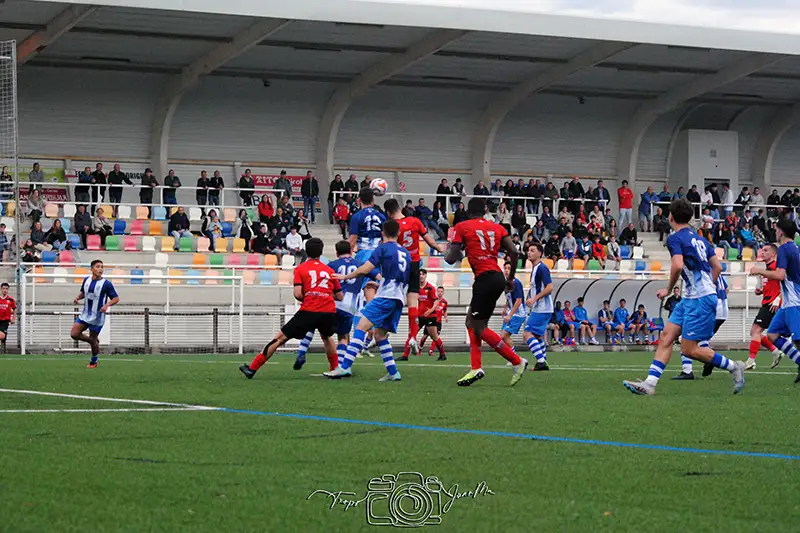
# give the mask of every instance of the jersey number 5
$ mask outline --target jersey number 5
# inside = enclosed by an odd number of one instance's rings
[[[398,265],[401,272],[406,272],[407,266],[407,262],[405,254],[404,254],[400,251],[397,252],[398,260]]]

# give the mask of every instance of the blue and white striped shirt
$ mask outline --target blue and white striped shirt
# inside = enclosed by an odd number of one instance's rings
[[[800,250],[794,242],[787,242],[779,247],[777,255],[776,267],[785,270],[785,279],[781,281],[782,303],[782,308],[795,307],[800,306]]]
[[[84,279],[81,287],[81,291],[84,295],[84,308],[79,317],[80,320],[87,324],[94,326],[104,326],[105,314],[99,311],[105,304],[108,299],[116,298],[118,295],[111,281],[104,279],[95,280],[91,276]]]

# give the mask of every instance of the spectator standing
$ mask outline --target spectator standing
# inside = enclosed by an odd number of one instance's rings
[[[112,228],[108,219],[105,215],[103,208],[98,207],[92,220],[92,234],[99,235],[101,242],[101,246],[105,247],[106,237],[112,233]]]
[[[8,237],[6,233],[6,226],[4,223],[0,223],[0,258],[3,261],[8,261],[9,257],[9,247],[10,245]]]
[[[33,164],[32,170],[28,173],[28,181],[32,183],[29,186],[29,191],[32,191],[34,188],[41,189],[45,178],[44,171],[42,171],[38,162]],[[87,166],[87,171],[89,168]]]
[[[628,186],[628,181],[623,179],[622,185],[617,192],[618,197],[619,213],[618,224],[621,226],[632,223],[632,213],[633,191]]]
[[[690,189],[686,194],[686,199],[695,206],[695,218],[699,218],[699,214],[701,211],[701,206],[697,204],[701,204],[701,196],[698,190],[696,185],[692,185]]]
[[[220,204],[220,195],[224,187],[224,181],[219,171],[215,171],[213,176],[210,181],[209,185],[208,198],[208,205],[219,206]]]
[[[327,197],[328,211],[329,223],[333,224],[335,218],[334,213],[335,207],[341,195],[335,195],[334,193],[344,191],[344,183],[340,174],[336,174],[335,179],[330,183],[328,198]]]
[[[448,216],[443,204],[437,200],[434,204],[433,213],[432,218],[438,225],[444,234],[447,235],[449,228],[449,223]]]
[[[97,163],[95,171],[92,174],[93,179],[92,194],[92,200],[93,204],[98,204],[99,201],[105,202],[107,185],[107,177],[103,170],[103,163]]]
[[[148,217],[152,218],[152,213],[153,193],[158,184],[157,180],[153,174],[151,169],[147,168],[141,179],[142,183],[142,187],[140,190],[140,202],[148,207]]]
[[[604,186],[604,180],[598,180],[596,189],[594,191],[594,199],[597,200],[601,213],[609,206],[610,202],[610,192]]]
[[[552,182],[548,182],[544,189],[543,196],[544,200],[542,203],[543,209],[548,209],[552,213],[557,208],[556,204],[556,200],[560,199],[559,193]]]
[[[586,193],[582,184],[580,181],[578,176],[574,176],[568,186],[569,193],[572,198],[578,200],[586,198]],[[577,213],[580,205],[583,205],[579,202],[574,202],[573,206],[571,210],[573,213]]]
[[[723,206],[723,212],[725,217],[734,210],[734,205],[735,196],[728,183],[723,183],[722,190],[721,203]]]
[[[712,220],[719,218],[714,213],[714,200],[711,191],[710,187],[706,187],[703,192],[700,196],[700,200],[701,206],[704,211],[708,208],[708,213]]]
[[[179,177],[175,173],[174,169],[170,169],[167,176],[164,179],[163,199],[163,203],[167,205],[177,205],[176,191],[182,185]]]
[[[303,198],[305,215],[310,219],[311,224],[315,224],[316,216],[316,207],[319,195],[319,186],[316,178],[311,171],[308,171],[306,177],[303,181],[301,187],[301,194]]]
[[[195,192],[197,205],[201,207],[203,216],[206,213],[204,208],[208,203],[209,189],[211,182],[207,176],[207,172],[203,170],[196,183],[197,188]]]
[[[301,263],[305,260],[306,256],[304,249],[304,242],[301,236],[298,232],[297,226],[292,226],[289,234],[286,235],[285,241],[286,249],[290,255],[295,256],[295,265]]]
[[[652,225],[653,208],[660,198],[655,194],[652,186],[649,186],[644,194],[642,194],[639,206],[639,227],[641,231],[651,231]]]
[[[87,166],[78,176],[78,185],[74,188],[76,202],[87,204],[90,202],[90,187],[93,182],[93,176],[90,167]]]
[[[359,190],[362,188],[370,188],[372,179],[374,179],[369,175],[368,174],[360,184],[360,186]]]
[[[108,175],[107,179],[109,186],[109,199],[115,210],[115,215],[119,204],[122,202],[123,190],[122,184],[125,183],[132,186],[133,184],[126,174],[122,172],[119,164],[115,164],[112,171]]]
[[[275,215],[275,210],[272,204],[271,198],[269,194],[263,194],[257,208],[259,217],[259,221],[263,224],[268,224]]]
[[[768,196],[767,203],[770,206],[767,210],[767,215],[770,217],[777,217],[778,213],[778,208],[777,206],[781,205],[781,198],[778,193],[777,189],[773,189],[771,194]],[[775,242],[774,240],[769,242]]]
[[[480,180],[473,190],[473,194],[477,196],[490,196],[490,192],[483,181],[484,180]]]
[[[631,246],[635,246],[638,244],[637,235],[637,231],[635,226],[632,221],[627,227],[623,229],[619,237],[621,244]]]
[[[669,208],[669,204],[671,203],[673,195],[669,191],[669,184],[664,184],[662,191],[658,195],[658,204],[662,209],[662,213],[667,214],[668,216]],[[654,227],[653,231],[657,231]]]
[[[291,200],[292,194],[292,187],[291,180],[287,176],[287,172],[284,170],[282,170],[278,178],[275,182],[273,188],[279,190],[275,194],[277,200],[279,201],[285,196],[289,200]]]
[[[189,231],[190,223],[183,206],[181,206],[170,216],[170,220],[168,226],[168,231],[174,240],[174,250],[179,251],[179,243],[181,238],[192,238],[192,233]]]
[[[240,190],[239,194],[244,206],[253,206],[254,180],[251,169],[247,168],[239,181],[238,186]]]
[[[360,190],[356,175],[354,174],[350,174],[349,179],[345,182],[344,189],[345,191],[354,193],[356,194],[349,194],[345,196],[346,201],[348,205],[352,203],[356,199],[358,191]]]
[[[0,203],[0,212],[4,217],[7,213],[8,202],[14,198],[13,189],[13,177],[9,172],[8,166],[3,166],[0,172]]]
[[[672,200],[681,199],[686,198],[686,192],[684,187],[680,186],[675,194],[673,195]]]
[[[718,191],[718,187],[716,183],[712,183],[709,189],[711,193],[712,197],[713,204],[711,207],[711,213],[715,220],[720,219],[720,212],[719,207],[721,203],[721,198]]]
[[[749,187],[742,187],[741,191],[734,202],[737,207],[737,212],[740,208],[743,212],[749,209],[748,207],[752,200],[752,197],[749,191]]]
[[[531,199],[526,202],[526,210],[528,214],[534,214],[538,215],[540,209],[541,197],[542,199],[544,189],[539,179],[530,179],[528,184],[525,189],[524,196],[525,196]]]
[[[454,196],[450,198],[451,206],[451,211],[455,211],[458,205],[466,195],[465,188],[461,178],[457,178],[452,188]]]
[[[295,224],[298,228],[298,232],[304,240],[306,240],[312,237],[309,226],[309,220],[303,209],[298,211],[296,219]]]
[[[417,206],[415,209],[415,216],[420,219],[426,227],[436,233],[440,240],[445,240],[446,235],[439,226],[433,219],[433,212],[426,206],[423,198],[420,198]]]
[[[86,205],[82,204],[77,206],[77,211],[73,219],[72,230],[80,236],[81,248],[85,249],[87,245],[87,236],[90,232],[92,223],[90,215],[86,210]]]
[[[347,240],[348,236],[348,224],[350,213],[344,198],[340,197],[334,210],[334,218],[342,233],[343,240]]]
[[[47,202],[42,195],[40,189],[34,189],[29,195],[27,206],[27,214],[32,220],[35,223],[40,220],[44,213]]]
[[[749,199],[750,210],[751,214],[755,216],[759,211],[765,204],[765,199],[761,194],[760,187],[754,187],[753,192]]]
[[[246,252],[250,252],[251,248],[251,241],[253,237],[253,233],[252,229],[253,223],[248,214],[247,210],[243,209],[240,209],[236,222],[234,233],[235,237],[243,239],[245,243],[244,248]]]
[[[561,256],[569,261],[569,268],[571,269],[573,265],[573,259],[575,258],[577,251],[577,242],[573,235],[571,230],[568,230],[566,236],[561,240],[560,247]]]
[[[436,201],[438,201],[442,206],[446,206],[448,201],[448,197],[453,194],[452,190],[448,185],[447,179],[442,179],[440,183],[437,188],[436,195],[437,193]]]

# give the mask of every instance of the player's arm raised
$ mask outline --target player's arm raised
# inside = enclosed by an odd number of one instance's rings
[[[770,280],[784,281],[786,277],[786,270],[782,268],[777,268],[773,271],[768,270],[765,268],[753,268],[750,272],[749,276],[762,276]]]
[[[683,254],[677,254],[672,256],[670,266],[670,271],[669,282],[666,288],[659,289],[656,294],[659,299],[665,298],[670,292],[672,287],[675,287],[677,284],[684,265]],[[717,260],[717,265],[721,270],[721,266]],[[712,263],[712,273],[714,267]]]
[[[332,278],[342,281],[353,279],[359,277],[367,276],[371,271],[377,267],[371,262],[367,261],[356,270],[348,274],[334,274]]]

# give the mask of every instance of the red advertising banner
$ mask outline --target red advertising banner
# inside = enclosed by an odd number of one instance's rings
[[[255,192],[254,199],[259,201],[262,194],[266,192],[265,189],[274,189],[275,181],[281,176],[277,175],[260,175],[252,174],[255,185]],[[303,199],[301,193],[301,188],[303,180],[306,176],[286,176],[290,181],[292,189],[292,204],[295,209],[304,209]],[[321,208],[318,201],[316,208],[317,213],[321,213]]]
[[[41,189],[41,193],[48,203],[61,203],[69,201],[68,189],[64,187],[55,186],[45,183]],[[26,187],[20,187],[19,196],[20,205],[27,205],[27,200],[29,193],[29,189]]]

